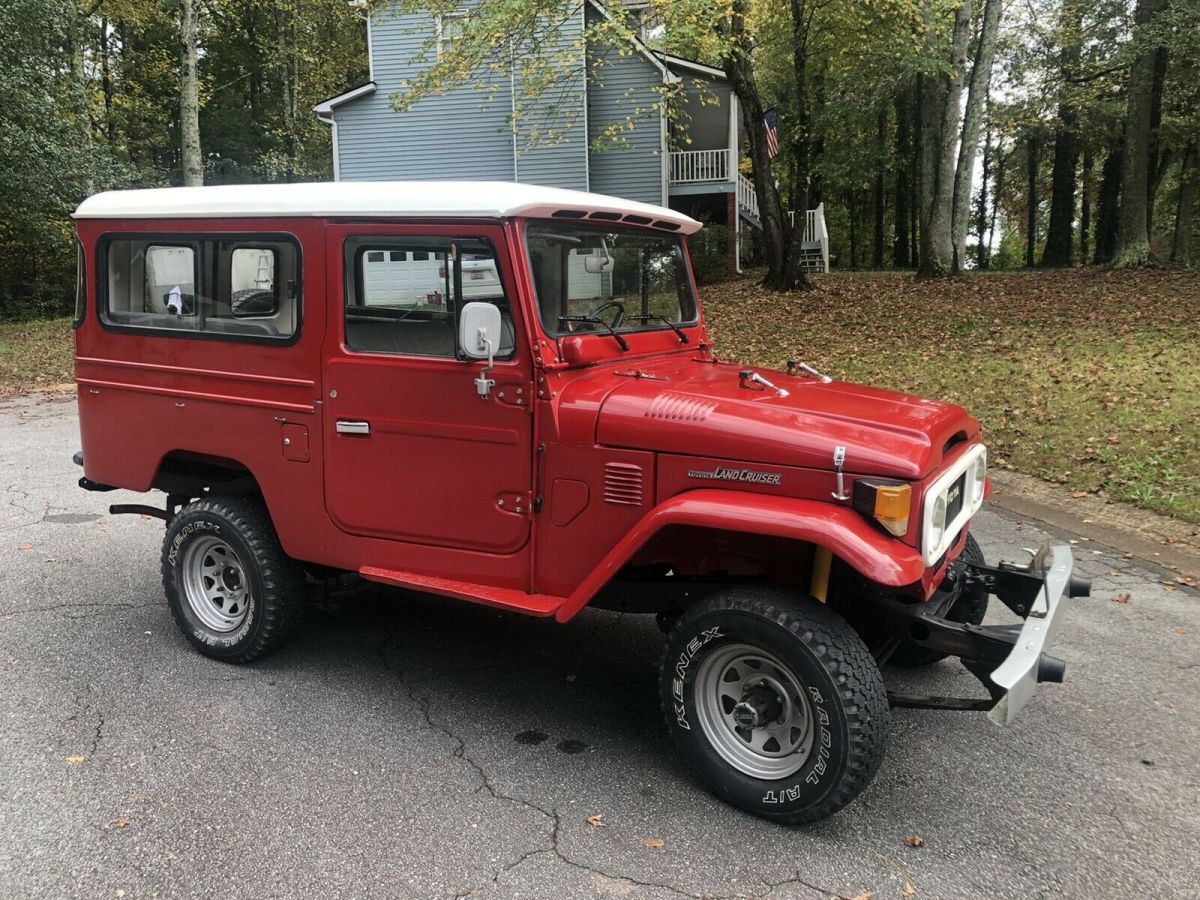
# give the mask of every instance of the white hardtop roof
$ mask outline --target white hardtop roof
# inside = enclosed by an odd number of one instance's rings
[[[382,218],[501,218],[520,216],[613,222],[620,220],[643,225],[658,223],[660,228],[690,234],[700,229],[702,224],[676,210],[599,194],[509,182],[435,181],[353,182],[231,185],[114,191],[97,194],[84,201],[76,210],[74,218],[135,219],[323,217]]]

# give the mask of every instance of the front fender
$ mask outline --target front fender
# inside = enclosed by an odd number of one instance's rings
[[[675,496],[652,509],[620,540],[556,611],[556,619],[562,623],[574,617],[641,547],[663,528],[672,525],[686,525],[789,538],[825,547],[869,580],[888,587],[904,587],[920,580],[926,568],[918,551],[880,532],[855,511],[826,502],[720,490],[695,490]]]

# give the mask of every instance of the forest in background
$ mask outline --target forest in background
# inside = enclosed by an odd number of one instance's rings
[[[654,45],[725,69],[740,97],[750,137],[745,167],[759,194],[768,285],[782,289],[808,286],[788,265],[798,237],[787,228],[785,210],[810,208],[824,200],[838,268],[917,269],[931,278],[965,269],[1089,264],[1188,265],[1195,259],[1195,206],[1200,180],[1200,0],[646,0],[637,4],[640,21],[616,20],[588,36],[627,47],[637,33]],[[330,134],[311,111],[315,103],[367,80],[365,5],[336,0],[10,0],[0,7],[0,265],[0,317],[24,318],[64,313],[72,305],[75,259],[69,214],[84,196],[112,187],[312,180],[330,178]],[[536,41],[555,18],[578,13],[580,0],[508,0],[479,7],[464,35],[413,94],[471,81],[478,62],[506,42]],[[770,107],[778,112],[780,154],[769,160],[759,122]],[[454,0],[400,1],[407,8],[454,9]],[[551,89],[556,67],[547,65],[539,75]]]

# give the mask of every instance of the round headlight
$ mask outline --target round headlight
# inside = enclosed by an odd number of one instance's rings
[[[931,546],[936,547],[940,545],[945,528],[946,502],[944,494],[935,499],[930,522],[930,527],[929,542]]]
[[[987,462],[987,456],[985,450],[975,462],[973,468],[973,497],[978,500],[982,499],[984,492],[986,478]]]

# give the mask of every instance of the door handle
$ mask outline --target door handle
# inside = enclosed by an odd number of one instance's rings
[[[336,432],[340,434],[359,435],[370,435],[370,422],[361,421],[337,420],[336,425]]]

